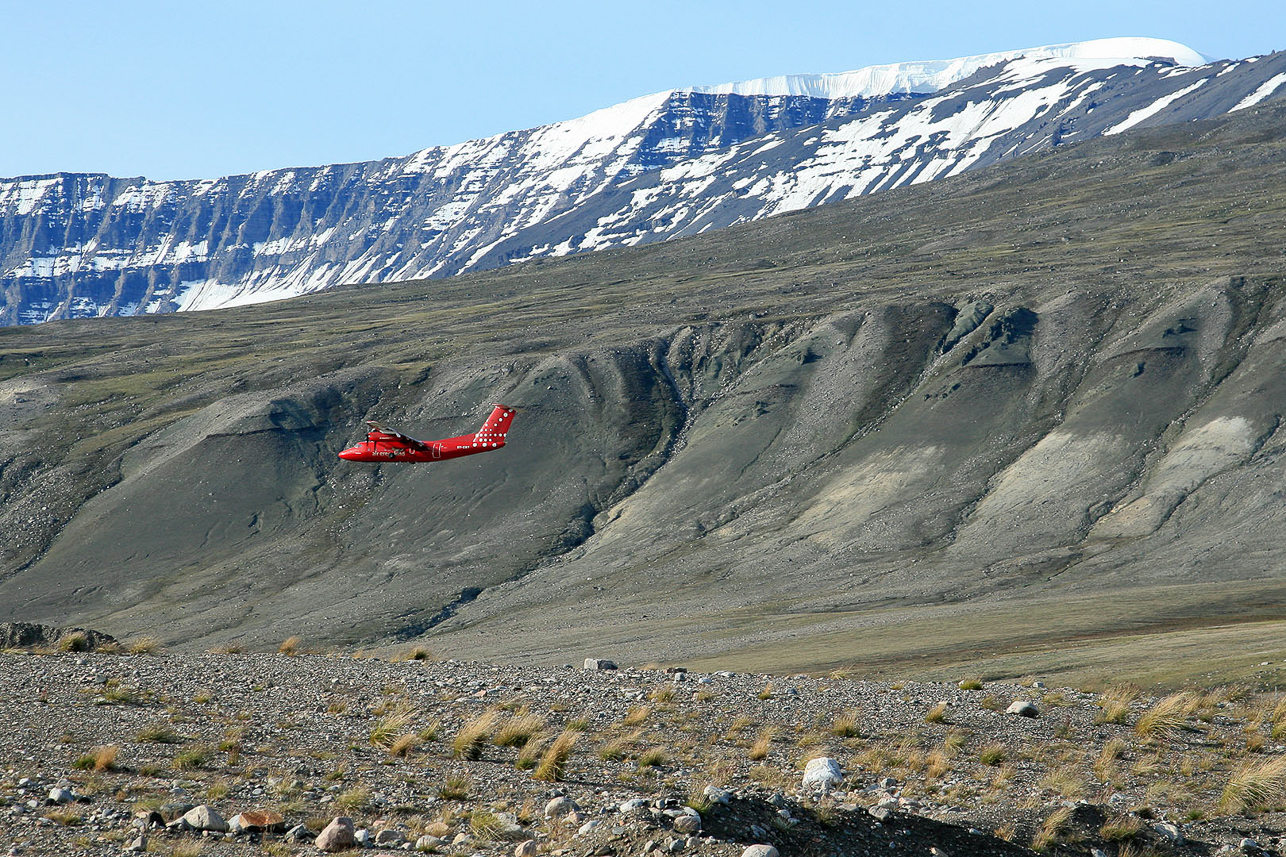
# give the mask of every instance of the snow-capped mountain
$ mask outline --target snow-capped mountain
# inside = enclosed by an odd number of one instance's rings
[[[0,180],[0,323],[36,323],[53,319],[211,308],[289,297],[340,284],[444,276],[530,258],[656,241],[955,173],[1063,143],[1140,127],[1217,116],[1286,93],[1286,55],[1216,63],[1173,41],[1111,39],[944,61],[904,63],[838,74],[784,77],[650,95],[568,121],[375,162],[268,171],[219,179],[161,182],[78,173]]]

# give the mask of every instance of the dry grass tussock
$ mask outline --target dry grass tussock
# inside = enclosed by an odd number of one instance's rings
[[[79,770],[87,770],[100,773],[116,770],[120,749],[117,745],[107,745],[98,747],[91,753],[80,756],[73,763],[72,768]]]
[[[1035,851],[1046,851],[1056,844],[1067,830],[1073,811],[1071,807],[1064,806],[1059,808],[1047,817],[1033,838],[1032,846]]]
[[[1101,723],[1125,724],[1132,704],[1138,699],[1141,691],[1137,686],[1130,684],[1117,684],[1109,687],[1102,694],[1097,702],[1103,713],[1097,719]]]
[[[499,726],[493,739],[495,744],[502,747],[522,747],[535,735],[545,730],[546,722],[544,718],[537,715],[528,713],[509,717]]]
[[[777,729],[770,727],[763,730],[749,750],[748,755],[751,760],[759,761],[767,757],[773,740],[776,737]]]
[[[573,730],[564,730],[555,740],[545,752],[532,775],[537,779],[549,782],[557,782],[563,780],[566,774],[566,767],[574,745],[581,733]]]
[[[1177,693],[1165,697],[1139,716],[1135,724],[1135,733],[1141,737],[1165,740],[1175,737],[1188,727],[1188,717],[1192,710],[1193,696],[1187,693]]]
[[[1231,813],[1277,808],[1286,803],[1286,755],[1250,763],[1233,774],[1224,790],[1219,802],[1219,811]]]
[[[473,761],[481,758],[483,746],[485,745],[498,717],[498,711],[490,710],[471,720],[464,725],[454,738],[452,745],[454,758]]]
[[[370,734],[370,743],[378,747],[389,749],[404,736],[417,716],[417,710],[407,702],[401,702],[393,705],[385,706],[383,713],[378,719]]]
[[[860,717],[856,710],[836,715],[833,721],[831,729],[832,734],[841,738],[855,738],[860,737]]]
[[[640,725],[646,721],[652,712],[652,707],[648,705],[644,705],[631,708],[621,722],[628,727],[632,727]]]

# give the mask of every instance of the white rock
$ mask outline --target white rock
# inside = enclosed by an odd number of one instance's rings
[[[571,799],[565,796],[560,796],[552,799],[547,803],[544,809],[544,816],[547,818],[556,819],[579,811],[579,806]]]
[[[805,789],[818,787],[827,790],[843,781],[843,774],[840,764],[834,759],[827,757],[819,757],[811,760],[807,763],[804,774],[802,784]]]
[[[765,844],[756,844],[749,846],[743,850],[741,857],[779,857],[779,852],[775,847]]]
[[[1033,718],[1039,716],[1039,710],[1036,705],[1029,700],[1014,700],[1007,708],[1005,713],[1024,717]]]
[[[619,805],[618,810],[621,814],[629,814],[638,810],[649,807],[650,803],[647,799],[637,798],[626,801]]]
[[[415,842],[415,850],[420,851],[429,851],[438,849],[445,843],[441,838],[425,834],[419,837]]]
[[[200,805],[190,810],[181,817],[194,830],[225,833],[230,829],[226,820],[215,810],[207,805]]]
[[[721,804],[728,804],[732,798],[732,793],[724,789],[711,785],[705,788],[703,793],[705,797],[714,803]]]
[[[689,835],[694,834],[700,831],[702,827],[702,821],[699,815],[694,811],[683,814],[675,818],[673,822],[673,829],[678,833]]]
[[[583,667],[584,670],[615,670],[618,668],[615,662],[607,659],[591,658],[586,658]]]
[[[1174,845],[1182,844],[1185,840],[1183,835],[1179,828],[1173,824],[1164,822],[1153,825],[1153,829],[1159,837]]]
[[[56,787],[49,790],[48,798],[55,803],[61,805],[73,802],[75,798],[71,791],[64,788]]]
[[[514,857],[534,857],[537,853],[537,842],[533,839],[529,839],[517,845],[514,850]]]

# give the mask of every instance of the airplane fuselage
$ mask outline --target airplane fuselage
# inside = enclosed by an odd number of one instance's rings
[[[431,463],[495,450],[505,446],[505,439],[514,414],[513,409],[497,404],[481,428],[472,434],[425,442],[373,424],[366,440],[340,452],[339,457],[348,461],[373,463],[404,462]]]
[[[339,453],[340,458],[352,461],[376,463],[394,461],[417,462],[435,462],[490,451],[504,446],[504,440],[478,443],[471,434],[454,438],[426,442],[427,450],[409,448],[393,438],[371,438]]]

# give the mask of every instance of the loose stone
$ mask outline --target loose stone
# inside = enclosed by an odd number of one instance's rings
[[[228,822],[215,810],[207,805],[201,805],[191,809],[183,815],[181,820],[193,830],[217,832],[222,833],[228,832],[229,828]]]
[[[375,845],[383,847],[399,847],[406,841],[406,837],[401,831],[394,829],[385,829],[379,831],[375,837]]]
[[[711,785],[705,788],[703,793],[705,797],[714,803],[726,805],[731,801],[732,793],[724,789]]]
[[[741,857],[779,857],[779,852],[775,847],[765,844],[754,844],[743,850]]]
[[[355,830],[352,820],[347,817],[335,817],[317,837],[314,844],[319,850],[327,852],[336,852],[355,846]]]
[[[557,819],[562,817],[579,811],[579,806],[571,799],[565,796],[559,796],[550,800],[546,805],[544,809],[544,815],[546,818]]]
[[[840,764],[834,759],[827,757],[819,757],[811,760],[807,763],[802,781],[802,785],[805,789],[816,788],[827,790],[842,782],[843,776]]]

